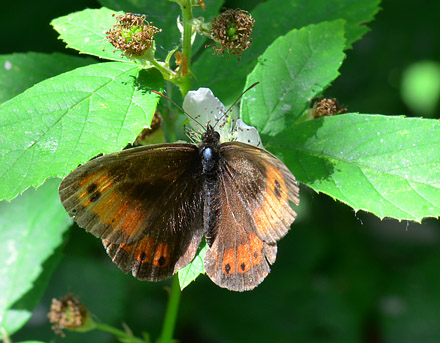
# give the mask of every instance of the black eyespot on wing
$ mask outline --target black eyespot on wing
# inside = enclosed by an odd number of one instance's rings
[[[225,270],[228,275],[231,269],[231,266],[228,264],[225,265]]]
[[[98,185],[97,187],[96,183],[91,183],[87,188],[86,190],[87,192],[90,196],[90,200],[91,202],[95,202],[101,197],[101,193],[98,189]]]
[[[159,266],[163,266],[165,264],[166,260],[167,259],[163,256],[161,256],[158,261]]]
[[[96,183],[91,183],[87,188],[87,193],[90,194],[94,193],[96,191],[97,187]]]

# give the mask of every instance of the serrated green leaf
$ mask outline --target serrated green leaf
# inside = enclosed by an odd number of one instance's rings
[[[312,24],[317,24],[321,22],[342,19],[346,20],[346,48],[350,48],[352,44],[363,36],[369,29],[365,24],[371,21],[379,10],[380,0],[335,0],[331,1],[323,0],[315,0],[311,1],[303,0],[269,0],[255,9],[263,22],[263,28],[265,31],[274,30],[278,35],[282,35],[294,28],[300,28]]]
[[[71,56],[58,53],[48,54],[30,52],[28,53],[17,53],[0,56],[0,65],[4,66],[0,70],[0,103],[1,103],[19,94],[33,85],[45,79],[76,68],[90,64],[95,63],[93,59],[89,58]]]
[[[47,280],[58,260],[51,257],[51,262],[48,266],[48,259],[63,240],[62,235],[68,228],[71,222],[59,201],[57,189],[60,180],[54,179],[49,181],[37,191],[29,190],[20,197],[9,203],[4,201],[0,203],[0,259],[1,263],[0,268],[0,326],[10,335],[17,330],[30,318],[33,308],[38,302],[45,288]],[[58,256],[62,253],[58,251]]]
[[[67,43],[67,47],[77,50],[84,54],[88,54],[105,59],[128,62],[133,62],[128,58],[123,56],[120,51],[115,51],[115,48],[110,44],[106,38],[106,31],[110,30],[117,22],[115,16],[123,14],[122,12],[116,12],[106,8],[99,9],[88,9],[81,11],[72,13],[68,15],[54,19],[51,23],[55,30],[60,34],[59,38]]]
[[[80,164],[101,153],[106,153],[118,150],[133,140],[142,128],[150,124],[159,98],[157,94],[151,93],[150,89],[161,91],[163,84],[163,79],[160,73],[154,69],[144,70],[135,65],[117,62],[109,62],[80,68],[41,82],[18,96],[0,105],[0,179],[0,199],[12,199],[30,186],[39,187],[48,177],[63,176]]]
[[[290,126],[299,119],[310,105],[310,100],[319,94],[339,75],[338,70],[344,58],[344,21],[340,20],[332,22],[306,26],[299,30],[293,30],[285,36],[280,37],[259,57],[257,65],[247,78],[246,87],[258,81],[261,83],[243,96],[241,111],[241,115],[244,121],[250,125],[254,126],[263,134],[273,135]]]
[[[181,290],[185,288],[192,282],[201,274],[205,274],[204,263],[204,259],[207,247],[206,242],[201,249],[200,248],[198,252],[192,262],[187,265],[187,266],[183,268],[178,271],[179,282]]]
[[[252,46],[242,54],[240,62],[233,56],[228,59],[212,55],[212,49],[207,49],[193,65],[192,70],[197,77],[197,87],[209,87],[217,97],[227,104],[233,102],[243,90],[246,76],[254,67],[256,60],[273,41],[278,37],[285,34],[293,29],[297,29],[312,24],[317,24],[321,22],[342,19],[346,20],[346,48],[361,37],[368,29],[365,24],[371,21],[379,9],[379,0],[338,0],[334,1],[320,0],[271,0],[260,4],[251,12],[256,22],[252,37]]]
[[[425,217],[438,217],[440,213],[440,124],[438,120],[362,114],[346,114],[318,119],[296,125],[275,137],[265,145],[268,149],[278,154],[289,167],[300,182],[304,183],[316,191],[324,193],[347,204],[355,209],[370,212],[381,218],[390,217],[400,220],[409,220],[420,221]]]

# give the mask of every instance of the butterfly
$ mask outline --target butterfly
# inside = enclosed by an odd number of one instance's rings
[[[80,166],[67,176],[60,184],[59,193],[62,204],[78,225],[102,240],[107,253],[123,272],[128,273],[141,280],[158,281],[168,278],[193,260],[203,237],[208,245],[204,261],[204,267],[207,275],[215,284],[233,291],[251,290],[261,283],[270,271],[270,265],[276,261],[277,242],[286,234],[297,215],[289,203],[299,204],[299,188],[294,176],[279,159],[264,149],[238,141],[221,142],[219,132],[208,123],[199,144],[183,143],[170,143],[142,146],[102,156]]]

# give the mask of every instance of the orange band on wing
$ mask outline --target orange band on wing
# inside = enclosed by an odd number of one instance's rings
[[[227,275],[233,274],[237,271],[243,274],[250,270],[251,266],[255,266],[259,264],[262,260],[263,256],[262,257],[263,241],[256,235],[251,232],[248,236],[248,240],[246,244],[239,245],[236,250],[232,249],[229,249],[224,252],[222,264],[222,271]]]
[[[243,273],[247,272],[250,268],[251,263],[250,262],[250,256],[249,251],[250,253],[249,244],[246,244],[238,246],[237,251],[237,269],[239,273]]]
[[[258,265],[261,261],[263,257],[262,256],[263,242],[262,240],[258,238],[258,236],[252,233],[249,236],[249,242],[251,255],[252,263],[253,266]]]
[[[236,273],[235,272],[235,263],[236,265],[235,256],[235,252],[233,249],[230,249],[226,250],[223,256],[222,267],[222,272],[228,275]]]
[[[151,263],[154,251],[155,245],[154,238],[146,236],[136,243],[130,245],[122,244],[121,243],[120,248],[124,249],[128,253],[132,253],[134,250],[134,256],[136,260],[142,263]]]
[[[256,232],[263,239],[271,241],[276,241],[282,237],[287,231],[295,216],[294,212],[290,207],[288,199],[288,190],[284,179],[281,172],[272,166],[267,168],[266,179],[266,184],[267,186],[265,190],[262,205],[256,208],[253,214],[254,220],[256,224]]]
[[[97,216],[102,224],[106,224],[114,230],[122,231],[126,237],[133,237],[139,232],[139,225],[145,222],[146,218],[146,213],[142,209],[142,205],[139,201],[135,201],[122,197],[114,189],[113,180],[109,175],[102,172],[97,172],[89,175],[80,181],[80,186],[83,191],[78,197],[81,205],[87,208]]]
[[[156,250],[154,256],[153,264],[158,267],[162,268],[166,267],[169,263],[170,259],[170,248],[168,244],[164,242],[162,242],[157,245]]]
[[[146,236],[137,242],[129,245],[123,244],[120,245],[120,248],[124,250],[129,254],[133,253],[136,260],[142,263],[151,263],[157,267],[163,268],[169,265],[170,259],[170,246],[166,243],[162,242],[155,245],[155,241],[153,237]]]

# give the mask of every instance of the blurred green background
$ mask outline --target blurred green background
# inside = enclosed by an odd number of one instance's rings
[[[175,337],[182,342],[394,342],[440,342],[440,237],[438,220],[429,219],[420,224],[378,218],[362,212],[358,213],[326,196],[316,194],[303,186],[298,218],[289,234],[278,244],[279,252],[271,273],[261,285],[252,292],[237,294],[217,287],[204,275],[183,291]],[[350,111],[438,118],[440,89],[440,2],[404,0],[385,0],[374,22],[369,24],[371,31],[348,52],[339,77],[324,95],[338,98]],[[137,334],[145,330],[155,337],[159,334],[167,302],[168,281],[155,284],[140,282],[122,273],[108,258],[99,240],[75,227],[70,232],[63,259],[53,276],[43,299],[26,327],[12,337],[15,341],[35,339],[56,342],[115,342],[112,336],[97,332],[82,334],[68,332],[65,338],[54,335],[46,318],[51,299],[72,292],[103,322],[119,327],[124,321]],[[33,1],[2,3],[2,54],[33,51],[43,52],[66,51],[49,24],[51,19],[86,7],[97,8],[99,3],[89,0],[78,0],[73,2]],[[227,1],[228,7],[239,7],[251,10],[258,1]]]

